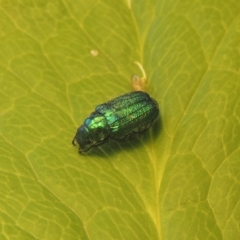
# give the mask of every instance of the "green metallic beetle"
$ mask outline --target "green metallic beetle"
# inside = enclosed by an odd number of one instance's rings
[[[76,134],[72,142],[73,145],[78,144],[80,153],[87,152],[90,148],[98,146],[104,143],[109,140],[114,140],[119,141],[131,139],[144,132],[153,125],[154,122],[158,119],[159,113],[159,108],[158,103],[145,92],[139,91],[135,91],[120,96],[100,105],[96,107],[94,112],[90,115],[78,129]]]

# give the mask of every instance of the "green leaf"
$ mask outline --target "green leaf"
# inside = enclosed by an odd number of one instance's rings
[[[185,240],[199,239],[240,240],[240,148],[240,43],[240,1],[187,0],[183,1],[163,0],[138,1],[134,0],[116,1],[105,0],[95,1],[2,0],[0,6],[0,186],[0,239],[42,240],[113,239]],[[161,122],[142,137],[125,143],[109,143],[81,156],[76,148],[71,143],[78,127],[97,105],[131,90],[131,77],[135,74],[143,76],[135,62],[139,62],[145,70],[148,82],[148,92],[159,102],[161,113]]]

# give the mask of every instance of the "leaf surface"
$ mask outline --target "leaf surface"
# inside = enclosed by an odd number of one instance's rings
[[[1,222],[0,239],[39,239],[48,240],[101,239],[127,239],[162,240],[197,239],[236,240],[240,238],[240,207],[239,203],[240,195],[240,79],[239,75],[240,57],[240,1],[189,0],[183,1],[164,0],[136,1],[112,1],[108,0],[92,1],[49,1],[14,1],[2,0],[0,4],[0,111],[0,216]],[[98,105],[131,90],[131,77],[136,74],[142,76],[141,70],[134,62],[142,64],[147,77],[149,94],[159,102],[161,114],[159,123],[139,139],[121,143],[110,142],[84,155],[79,155],[77,149],[70,145],[76,130]]]

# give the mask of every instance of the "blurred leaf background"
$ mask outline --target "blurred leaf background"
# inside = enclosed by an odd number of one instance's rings
[[[126,1],[40,0],[32,1],[0,0],[0,7],[0,240],[22,240],[129,239],[170,240],[193,239],[240,240],[240,82],[240,2],[236,0],[192,0],[176,1],[170,0]],[[148,92],[158,101],[161,111],[161,123],[139,139],[124,143],[109,143],[84,155],[79,155],[77,149],[70,145],[77,128],[97,105],[132,90],[130,81],[133,74],[143,76],[135,61],[142,64],[148,78]]]

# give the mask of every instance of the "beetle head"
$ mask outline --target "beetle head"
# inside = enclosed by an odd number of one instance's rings
[[[73,143],[74,145],[76,141],[79,145],[79,153],[86,152],[91,148],[95,146],[98,146],[102,144],[106,141],[109,136],[109,131],[107,123],[104,116],[103,115],[96,112],[95,112],[90,115],[90,117],[86,119],[83,125],[78,128],[75,138],[73,139]]]

